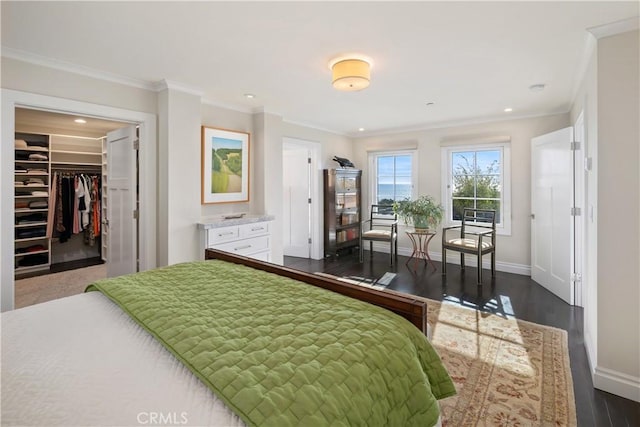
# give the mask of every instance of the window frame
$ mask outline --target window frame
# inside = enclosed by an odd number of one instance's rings
[[[496,232],[500,235],[511,235],[511,146],[510,142],[498,142],[494,143],[472,144],[441,146],[442,188],[442,203],[445,209],[445,213],[443,221],[443,227],[461,225],[461,220],[452,220],[453,200],[453,181],[452,158],[454,153],[461,152],[473,152],[494,150],[501,152],[500,176],[502,184],[500,202],[501,209],[500,216],[501,222],[496,224]]]
[[[417,150],[413,149],[411,150],[373,151],[368,153],[369,161],[369,171],[372,171],[369,175],[369,207],[373,204],[377,204],[378,197],[377,190],[377,182],[378,174],[377,161],[378,157],[401,156],[411,155],[411,198],[415,198],[417,194],[418,170],[417,165],[418,161]]]

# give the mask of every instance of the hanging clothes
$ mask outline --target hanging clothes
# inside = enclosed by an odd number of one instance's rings
[[[54,174],[56,192],[54,203],[55,211],[52,223],[53,224],[52,237],[57,234],[61,243],[67,242],[73,234],[83,233],[84,243],[94,246],[96,237],[100,235],[100,199],[96,192],[100,187],[100,180],[99,176],[77,173],[59,173]]]

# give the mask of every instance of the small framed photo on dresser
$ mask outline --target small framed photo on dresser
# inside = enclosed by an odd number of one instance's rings
[[[250,133],[202,126],[201,133],[202,137],[201,170],[201,204],[249,202],[249,163]]]

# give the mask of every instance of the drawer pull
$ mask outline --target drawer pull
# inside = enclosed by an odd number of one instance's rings
[[[264,227],[255,227],[250,230],[252,231],[257,231],[264,230]]]
[[[249,248],[253,245],[245,245],[243,246],[242,246],[234,248],[234,251],[236,251]]]
[[[231,235],[236,234],[232,231],[229,232],[221,233],[218,234],[219,238],[220,237],[228,235]]]

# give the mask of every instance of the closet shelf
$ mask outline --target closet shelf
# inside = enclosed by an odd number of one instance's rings
[[[47,198],[49,197],[48,193],[47,195],[38,196],[34,195],[19,195],[13,196],[17,199],[21,199],[40,198]],[[47,210],[46,208],[45,210]]]
[[[16,147],[15,149],[16,151],[35,152],[46,152],[50,150],[46,149],[42,149],[47,147],[43,147],[39,149],[37,148],[20,148]]]
[[[17,274],[30,271],[42,270],[44,268],[49,268],[50,264],[48,262],[46,263],[33,265],[33,266],[16,267],[15,269],[15,273]]]
[[[89,162],[76,162],[60,161],[56,161],[52,160],[51,163],[53,165],[66,165],[87,166],[101,166],[101,163]]]
[[[15,159],[15,163],[26,164],[38,164],[46,166],[48,164],[48,160],[23,160]]]
[[[43,176],[48,176],[49,174],[50,173],[42,172],[15,172],[15,175],[18,176],[30,176],[34,175]]]
[[[27,242],[43,240],[47,240],[46,234],[42,236],[28,238],[18,239],[13,240],[17,243],[26,242]]]
[[[17,208],[19,209],[15,209],[15,213],[27,213],[44,212],[48,212],[48,209],[46,208],[31,209],[29,208]]]
[[[18,228],[25,228],[29,227],[38,226],[47,225],[47,224],[46,220],[45,222],[38,222],[23,224],[17,224],[13,227]]]
[[[66,150],[59,150],[53,149],[49,151],[52,153],[69,154],[80,155],[101,156],[102,154],[103,153],[97,152],[76,151]]]
[[[46,253],[50,252],[49,251],[45,249],[45,250],[29,252],[21,253],[15,253],[16,258],[17,257],[31,255]]]

